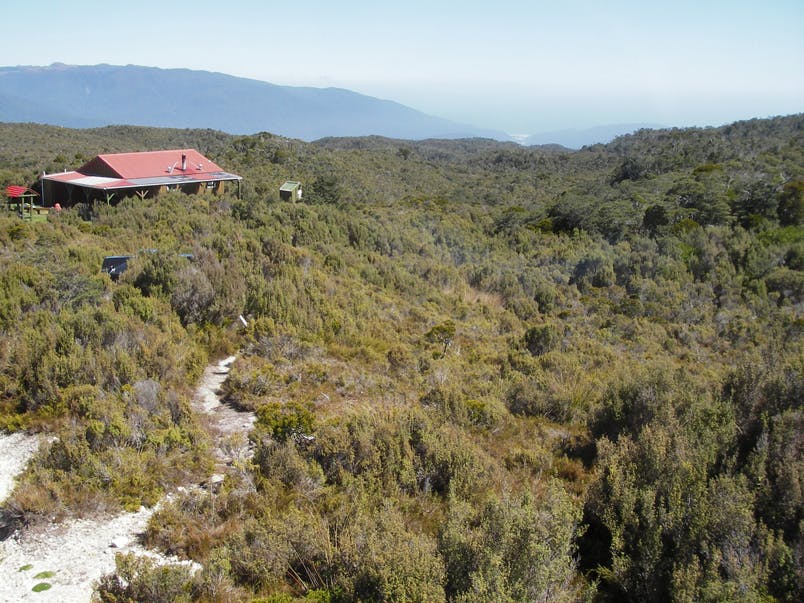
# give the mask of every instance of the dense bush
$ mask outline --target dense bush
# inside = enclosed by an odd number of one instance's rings
[[[0,151],[0,180],[34,179],[45,159],[178,145],[194,146],[244,178],[243,197],[169,195],[66,210],[30,224],[9,213],[0,217],[0,427],[46,431],[57,437],[33,461],[2,511],[7,524],[40,517],[151,504],[176,485],[199,482],[213,470],[206,438],[187,402],[208,358],[239,352],[223,391],[228,403],[256,413],[253,461],[234,463],[217,491],[192,489],[155,512],[146,536],[151,545],[202,564],[196,575],[127,558],[97,588],[104,600],[153,599],[318,601],[729,600],[795,601],[801,598],[802,428],[801,306],[804,235],[800,227],[802,160],[801,115],[710,129],[644,131],[572,153],[477,140],[404,142],[375,139],[330,139],[309,145],[264,134],[241,138],[210,132],[119,127],[63,133],[40,126],[0,124],[0,139],[14,139],[15,154]],[[104,255],[137,255],[117,283],[98,271]],[[300,203],[279,203],[275,189],[288,178],[304,181],[309,197]]]

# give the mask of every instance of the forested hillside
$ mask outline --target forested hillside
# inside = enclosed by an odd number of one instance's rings
[[[329,139],[310,144],[265,134],[237,137],[210,131],[113,127],[86,131],[0,123],[0,184],[32,184],[43,170],[73,169],[97,153],[193,147],[244,179],[242,198],[167,194],[158,198],[67,209],[38,224],[0,213],[0,428],[49,432],[57,437],[35,459],[2,511],[6,531],[33,521],[154,504],[165,493],[209,474],[212,460],[207,439],[187,401],[207,360],[238,353],[224,389],[229,403],[257,412],[254,462],[237,467],[218,491],[177,495],[152,516],[148,545],[202,563],[200,572],[127,558],[98,586],[101,601],[155,600],[262,601],[799,601],[804,587],[801,532],[804,468],[804,350],[802,344],[804,277],[804,118],[799,115],[708,129],[644,131],[575,152],[478,140],[406,142],[382,138]],[[116,283],[99,271],[103,256],[145,250]],[[279,203],[277,189],[286,178],[305,183],[303,203]]]

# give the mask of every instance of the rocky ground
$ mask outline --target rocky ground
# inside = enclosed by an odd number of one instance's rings
[[[22,472],[28,461],[39,447],[39,437],[20,433],[15,433],[8,435],[0,434],[0,502],[4,501],[13,490],[16,476]]]
[[[90,601],[94,581],[114,569],[115,553],[130,552],[152,556],[157,554],[143,548],[138,542],[154,509],[141,508],[138,512],[91,519],[72,519],[61,523],[34,527],[13,535],[0,543],[0,603],[11,603],[30,601],[76,603]],[[235,358],[231,357],[207,367],[197,389],[194,404],[197,411],[208,416],[207,426],[215,444],[218,467],[209,482],[222,480],[227,467],[239,459],[247,458],[250,454],[246,435],[254,423],[254,413],[241,413],[221,403],[218,392]],[[39,446],[39,439],[25,434],[0,435],[0,503],[13,489],[14,477],[20,473]],[[32,589],[43,584],[50,585],[46,589],[38,592]],[[166,563],[177,563],[175,559],[160,557]]]
[[[196,410],[205,414],[209,419],[207,426],[215,446],[215,454],[218,462],[217,471],[224,471],[226,467],[239,460],[243,460],[251,456],[251,450],[246,436],[253,426],[255,419],[254,413],[239,411],[221,401],[218,391],[236,357],[232,356],[206,368],[199,385],[194,402]]]

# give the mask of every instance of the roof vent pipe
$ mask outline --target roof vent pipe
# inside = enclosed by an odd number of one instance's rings
[[[186,171],[187,167],[187,158],[186,154],[182,154],[182,163],[181,167],[182,171]]]

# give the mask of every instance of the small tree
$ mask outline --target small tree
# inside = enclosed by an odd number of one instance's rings
[[[664,206],[657,204],[655,204],[648,207],[645,212],[643,218],[643,225],[650,234],[654,235],[658,232],[660,228],[666,226],[671,222]]]
[[[339,178],[333,174],[326,174],[318,177],[312,184],[309,191],[310,192],[305,195],[311,203],[331,204],[336,205],[341,201],[342,193],[342,187]]]
[[[801,224],[804,219],[804,181],[800,180],[794,180],[785,184],[782,190],[778,195],[778,216],[780,223],[784,226],[790,225],[795,226]]]
[[[443,344],[443,349],[440,355],[440,359],[445,357],[448,348],[454,338],[456,331],[456,325],[452,320],[448,320],[431,328],[425,336],[426,340],[432,343],[436,343]]]

